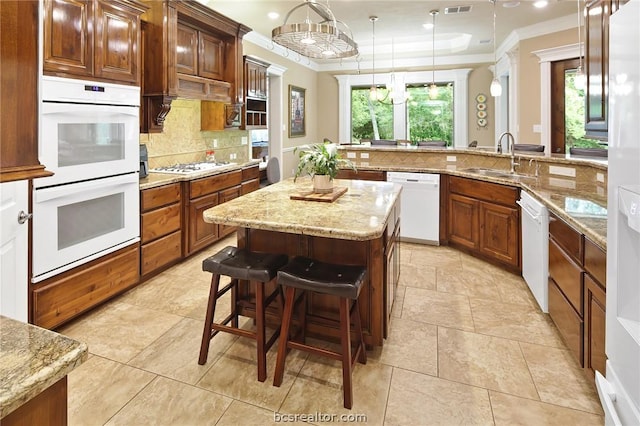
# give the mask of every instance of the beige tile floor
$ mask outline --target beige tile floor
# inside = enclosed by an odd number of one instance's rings
[[[390,335],[383,347],[368,352],[367,365],[357,364],[354,371],[354,406],[350,412],[342,407],[341,372],[338,362],[294,351],[288,357],[283,385],[278,388],[272,386],[276,347],[268,353],[268,377],[265,383],[256,382],[254,342],[221,333],[212,341],[207,364],[201,367],[197,361],[209,286],[210,275],[201,271],[202,259],[234,241],[229,238],[60,329],[62,333],[88,343],[90,358],[69,375],[69,424],[74,425],[247,425],[276,424],[278,419],[294,420],[293,414],[317,415],[306,422],[317,425],[350,420],[339,416],[349,413],[373,425],[603,425],[602,412],[594,389],[567,350],[549,317],[541,313],[522,279],[451,248],[401,243],[401,280],[392,315]]]

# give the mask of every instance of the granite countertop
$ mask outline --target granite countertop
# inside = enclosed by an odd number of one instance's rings
[[[257,159],[255,160],[251,160],[244,163],[231,164],[212,170],[207,170],[199,172],[186,174],[162,173],[150,172],[147,177],[140,179],[140,189],[148,189],[172,183],[193,180],[225,173],[236,170],[240,170],[244,168],[260,164],[261,160]]]
[[[54,332],[36,326],[0,316],[0,418],[3,418],[55,383],[85,361],[88,355],[87,345]]]
[[[290,233],[342,239],[364,241],[377,238],[383,234],[388,219],[402,189],[400,185],[384,182],[335,179],[335,187],[347,187],[347,192],[332,203],[289,199],[290,195],[311,191],[312,185],[309,176],[295,180],[290,178],[211,208],[204,211],[204,221],[212,223],[221,223],[226,225]]]
[[[584,234],[599,247],[606,251],[607,220],[606,215],[607,200],[606,187],[580,181],[542,176],[536,179],[524,179],[488,176],[466,171],[468,165],[458,168],[454,165],[447,164],[439,167],[428,167],[406,164],[395,166],[373,166],[356,162],[357,168],[363,170],[420,172],[454,175],[519,187],[525,190],[543,203],[554,213],[569,223],[580,232]],[[140,189],[146,189],[180,181],[187,181],[223,173],[257,164],[261,160],[252,160],[246,163],[233,165],[216,170],[187,175],[152,173],[146,178],[140,179]],[[406,151],[418,151],[453,154],[457,153],[470,154],[499,159],[508,158],[508,154],[500,154],[486,150],[470,148],[466,149],[438,149],[409,146],[390,146],[342,145],[341,149],[357,149],[365,151],[370,150],[391,152]],[[606,161],[569,158],[564,154],[556,154],[541,156],[537,153],[524,152],[517,152],[518,157],[545,160],[558,164],[589,165],[598,170],[607,170]],[[244,226],[259,227],[259,218],[229,216],[222,219],[222,223],[234,226]],[[332,227],[320,226],[318,232],[312,235],[331,235]],[[263,218],[267,223],[274,219],[268,215]],[[271,211],[276,211],[276,207],[270,199]],[[263,229],[274,229],[268,227],[276,224],[265,224]],[[299,184],[305,185],[304,179],[298,179]],[[261,200],[259,205],[267,203],[267,200]],[[348,230],[343,230],[344,235],[349,235]],[[287,214],[286,207],[281,210]],[[352,213],[346,217],[355,217]],[[311,185],[307,178],[306,185]],[[242,196],[243,203],[247,196]],[[241,223],[237,223],[241,219],[245,220]],[[364,232],[362,230],[352,232]]]

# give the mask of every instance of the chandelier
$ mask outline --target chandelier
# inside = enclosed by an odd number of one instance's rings
[[[345,58],[358,55],[358,44],[353,40],[353,36],[347,25],[335,18],[328,5],[321,4],[314,0],[307,0],[289,11],[286,16],[283,25],[272,29],[272,40],[276,43],[301,55],[307,57],[321,59]],[[293,11],[306,6],[306,17],[303,23],[287,23]],[[322,20],[317,23],[311,22],[309,11],[315,12]],[[345,30],[338,29],[338,23],[343,26]]]

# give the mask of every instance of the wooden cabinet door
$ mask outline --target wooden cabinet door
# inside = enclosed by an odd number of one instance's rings
[[[472,249],[478,249],[479,245],[478,225],[479,221],[478,202],[471,198],[456,194],[450,194],[449,199],[449,215],[448,219],[449,237],[450,241],[457,243]]]
[[[249,60],[245,61],[246,85],[247,96],[258,98],[267,98],[267,67]]]
[[[139,69],[140,59],[139,47],[140,43],[140,11],[128,11],[124,6],[113,1],[100,0],[97,4],[97,8],[95,16],[95,35],[96,39],[95,50],[95,77],[133,83],[137,85],[141,82]]]
[[[605,348],[606,294],[602,287],[587,274],[584,275],[585,289],[584,324],[584,367],[590,371],[593,378],[596,370],[605,375],[605,367],[606,359]]]
[[[599,138],[607,138],[607,95],[608,73],[608,26],[611,4],[611,0],[592,0],[586,4],[586,50],[585,54],[587,83],[586,85],[585,128],[588,136]]]
[[[84,77],[93,75],[93,54],[94,39],[93,26],[94,4],[92,0],[47,0],[44,4],[44,74],[66,73]]]
[[[236,186],[223,190],[219,192],[219,204],[226,202],[239,197],[241,194],[241,186]],[[232,232],[237,228],[233,226],[219,225],[219,233],[220,237],[227,235]]]
[[[197,75],[198,71],[198,31],[195,29],[185,25],[179,24],[177,26],[176,55],[176,71],[179,73],[193,75]]]
[[[502,262],[517,266],[519,265],[520,236],[519,227],[519,214],[518,210],[503,206],[480,202],[479,207],[480,224],[479,239],[480,251],[485,254]]]
[[[188,213],[189,215],[188,245],[187,249],[189,254],[210,244],[216,241],[219,235],[218,230],[218,225],[205,222],[203,216],[204,211],[218,204],[218,193],[214,193],[190,201]]]
[[[204,78],[208,78],[216,80],[224,80],[224,71],[225,45],[224,41],[210,34],[199,32],[198,49],[198,75]]]

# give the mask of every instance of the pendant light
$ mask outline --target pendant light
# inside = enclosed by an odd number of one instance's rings
[[[574,87],[579,90],[583,90],[585,88],[586,80],[586,76],[583,70],[582,41],[582,35],[581,12],[581,0],[577,0],[578,10],[578,36],[579,58],[579,64],[576,70],[574,81]]]
[[[439,12],[438,10],[431,10],[430,14],[432,17],[432,77],[432,82],[428,90],[430,99],[436,99],[438,96],[438,88],[435,82],[435,19]]]
[[[494,61],[494,78],[490,86],[490,92],[492,96],[497,97],[501,96],[502,92],[502,88],[500,83],[497,77],[497,58],[496,35],[496,0],[490,0],[493,4],[493,27]]]
[[[378,96],[377,89],[375,82],[375,23],[379,18],[376,16],[370,16],[369,19],[372,24],[372,85],[370,89],[370,100],[377,100]]]

